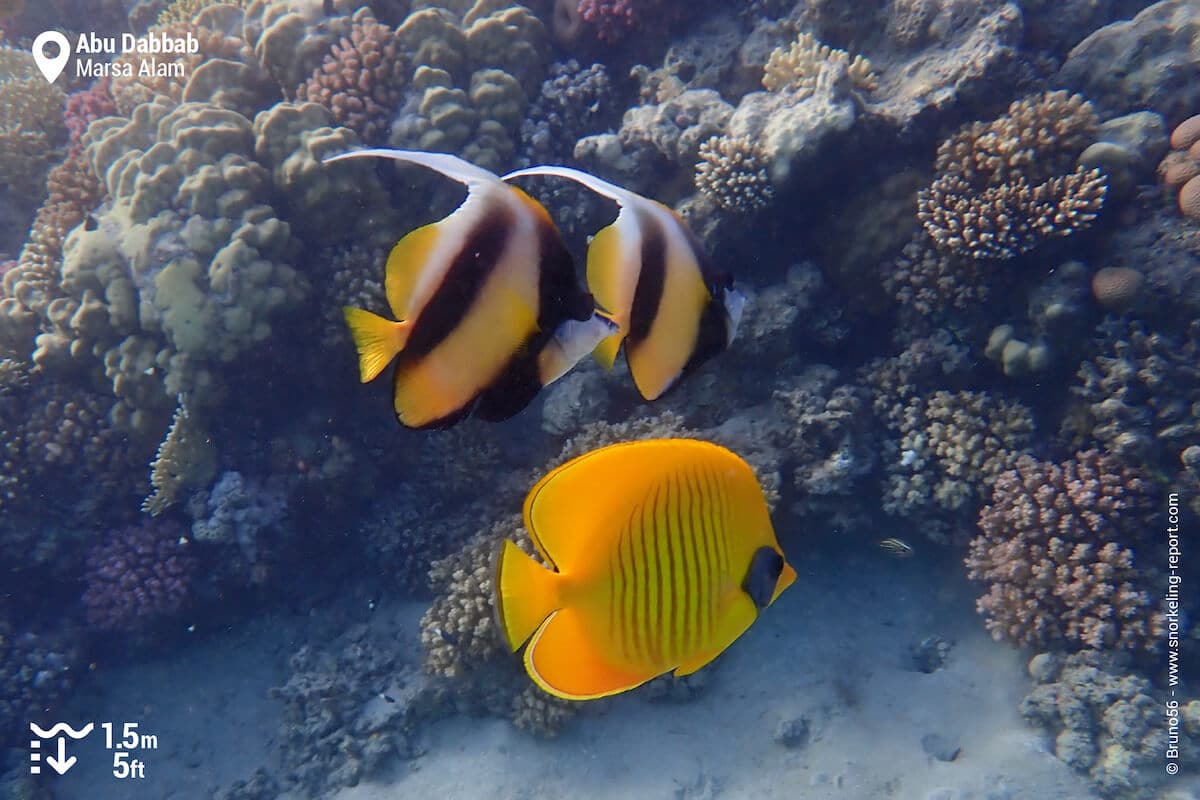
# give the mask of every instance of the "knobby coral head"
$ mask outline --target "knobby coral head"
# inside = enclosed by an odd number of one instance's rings
[[[113,531],[107,540],[94,547],[87,557],[85,565],[83,602],[88,623],[101,631],[134,631],[143,629],[178,612],[188,601],[194,562],[183,528],[173,521],[155,519]]]

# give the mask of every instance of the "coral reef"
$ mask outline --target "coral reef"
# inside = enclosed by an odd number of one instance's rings
[[[1171,150],[1159,164],[1158,173],[1160,179],[1169,192],[1175,194],[1180,212],[1190,220],[1200,221],[1200,167],[1200,147],[1194,147],[1200,140],[1200,114],[1184,120],[1172,132],[1170,139]]]
[[[774,396],[785,422],[785,431],[780,445],[793,465],[793,483],[802,494],[802,502],[809,508],[832,495],[848,496],[856,489],[858,480],[871,472],[876,464],[875,443],[864,391],[854,385],[837,383],[839,373],[831,367],[817,364],[787,382],[786,388],[776,389]]]
[[[333,123],[354,130],[366,144],[379,144],[386,141],[390,132],[391,120],[399,106],[406,80],[411,71],[395,31],[377,22],[369,9],[363,8],[353,13],[350,33],[335,45],[317,70],[296,92],[297,100],[318,102],[329,110]]]
[[[816,92],[819,75],[826,64],[844,67],[854,90],[862,92],[871,92],[878,88],[879,81],[869,61],[859,54],[851,58],[847,52],[821,43],[810,33],[801,33],[790,46],[777,48],[770,55],[765,65],[762,83],[767,90],[774,93],[786,91],[796,100],[801,100]]]
[[[80,662],[80,636],[77,630],[65,626],[45,631],[29,630],[24,622],[21,630],[15,629],[10,619],[0,616],[0,732],[0,741],[14,747],[28,738],[28,722],[34,721],[47,725],[59,719],[58,704],[71,690]]]
[[[1054,753],[1067,765],[1090,776],[1105,798],[1150,798],[1163,781],[1160,761],[1167,745],[1162,702],[1148,680],[1110,653],[1082,652],[1064,657],[1047,652],[1033,656],[1028,669],[1036,684],[1021,705],[1021,714],[1032,724],[1043,729],[1054,738]],[[1194,738],[1184,736],[1184,759],[1195,758],[1196,744]]]
[[[617,99],[607,71],[601,63],[584,68],[574,59],[551,65],[548,76],[542,84],[539,92],[528,107],[525,120],[521,124],[522,156],[520,160],[523,165],[564,163],[571,157],[576,141],[584,136],[606,127],[616,105]]]
[[[245,477],[237,471],[225,471],[207,493],[196,493],[189,503],[189,512],[194,521],[191,528],[193,537],[200,542],[235,544],[247,561],[254,564],[259,555],[259,537],[262,531],[280,523],[287,512],[286,498],[277,478],[264,480]]]
[[[1071,168],[1075,158],[1096,134],[1097,120],[1093,108],[1080,96],[1057,91],[1013,102],[1005,115],[992,122],[968,125],[939,146],[935,166],[939,176],[918,196],[919,218],[938,247],[982,259],[1007,259],[1036,247],[1045,238],[1066,236],[1091,224],[1103,204],[1108,179],[1098,169]]]
[[[894,515],[920,517],[937,510],[957,517],[973,514],[979,500],[984,497],[1002,472],[1013,465],[1032,440],[1033,422],[1031,413],[1022,404],[985,393],[942,390],[925,397],[911,397],[902,406],[889,409],[885,419],[895,420],[889,426],[897,437],[884,449],[884,462],[887,478],[883,501],[884,510]]]
[[[87,556],[84,574],[85,587],[82,598],[88,623],[98,630],[128,632],[142,629],[175,615],[188,600],[194,562],[183,527],[169,520],[148,521],[113,531],[106,541],[93,547]]]
[[[726,137],[713,137],[700,145],[698,152],[700,160],[696,166],[696,186],[704,194],[710,197],[723,209],[744,213],[756,212],[769,205],[774,196],[774,188],[768,176],[764,156],[755,143],[749,140]]]
[[[1153,482],[1100,451],[1086,451],[1061,464],[1040,462],[1023,455],[1014,468],[996,477],[991,502],[979,512],[979,534],[971,542],[966,560],[970,578],[987,583],[987,591],[976,604],[994,637],[1027,645],[1106,649],[1150,649],[1158,647],[1160,622],[1152,597],[1153,573],[1149,563],[1136,560],[1135,553],[1149,559],[1153,546],[1136,550],[1146,531],[1146,515],[1152,511],[1157,492]]]
[[[271,689],[270,695],[284,706],[280,732],[280,747],[286,781],[312,797],[359,783],[396,756],[410,756],[415,749],[414,730],[417,723],[434,708],[428,681],[418,670],[404,664],[404,646],[395,636],[382,634],[358,623],[322,645],[304,644],[289,660],[290,673],[285,684]]]
[[[5,186],[28,207],[36,207],[42,197],[42,183],[48,170],[57,160],[56,151],[67,140],[67,128],[63,118],[65,96],[62,91],[44,79],[38,71],[31,53],[0,45],[0,186]]]
[[[208,433],[193,417],[185,405],[181,404],[176,410],[171,425],[150,466],[150,482],[154,492],[143,501],[142,510],[156,516],[178,501],[180,493],[186,490],[194,490],[208,485],[217,472],[216,449]]]

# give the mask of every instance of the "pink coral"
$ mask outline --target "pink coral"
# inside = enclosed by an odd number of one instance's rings
[[[117,114],[117,108],[110,91],[110,79],[106,77],[98,80],[86,89],[72,93],[66,99],[64,115],[65,123],[69,133],[69,142],[72,146],[77,143],[90,124],[97,119]]]
[[[1015,468],[998,476],[990,505],[980,510],[978,535],[971,543],[966,561],[970,578],[988,583],[988,591],[976,604],[994,637],[1028,645],[1065,644],[1098,648],[1154,648],[1159,624],[1147,585],[1152,573],[1135,559],[1134,545],[1154,504],[1155,485],[1107,454],[1089,450],[1059,465],[1022,457]]]
[[[408,70],[407,60],[394,30],[376,21],[369,10],[364,8],[354,14],[350,33],[334,46],[324,62],[297,92],[298,99],[314,101],[328,108],[335,123],[356,131],[368,145],[386,141],[392,119],[400,104]]]
[[[666,9],[664,0],[579,0],[578,11],[583,20],[595,29],[597,38],[606,43],[613,44],[635,29],[650,29],[665,15]]]

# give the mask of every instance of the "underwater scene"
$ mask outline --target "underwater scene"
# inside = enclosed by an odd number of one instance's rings
[[[1200,0],[230,0],[0,0],[0,800],[390,800],[404,798],[515,800],[1200,800]]]

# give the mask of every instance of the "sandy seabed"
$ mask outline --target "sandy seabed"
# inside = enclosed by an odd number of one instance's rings
[[[456,717],[429,724],[421,740],[423,754],[333,796],[338,800],[397,800],[401,798],[487,798],[491,800],[656,798],[683,800],[804,798],[808,800],[1071,800],[1097,797],[1085,781],[1052,756],[1048,740],[1021,720],[1017,706],[1030,688],[1025,666],[1029,654],[991,640],[973,610],[974,588],[959,577],[963,569],[948,555],[939,562],[919,556],[900,561],[868,549],[792,557],[801,579],[713,666],[704,692],[689,702],[648,702],[637,695],[621,697],[575,719],[556,740],[536,740],[504,720]],[[146,777],[135,785],[109,775],[111,757],[92,736],[76,749],[81,762],[55,785],[59,800],[108,800],[118,798],[202,798],[265,765],[272,769],[281,711],[266,690],[286,681],[286,662],[307,623],[304,619],[260,619],[156,660],[91,678],[75,700],[78,718],[136,721],[160,738],[158,750],[145,753]],[[368,614],[413,641],[413,662],[419,658],[416,635],[423,604],[384,602]],[[954,643],[944,667],[928,674],[916,670],[910,648],[931,635]],[[961,748],[952,762],[931,757],[921,740],[932,733]],[[776,740],[781,723],[805,720],[808,733],[797,747],[785,747]],[[1165,797],[1200,797],[1196,782],[1180,780]]]

